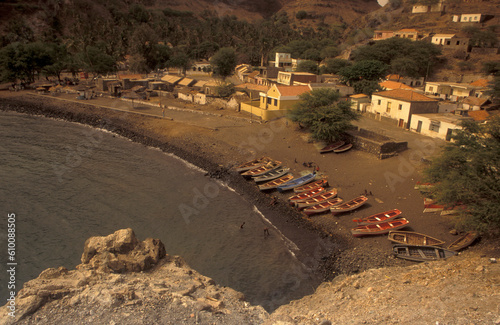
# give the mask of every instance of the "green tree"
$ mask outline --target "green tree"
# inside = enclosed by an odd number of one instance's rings
[[[342,82],[352,86],[356,82],[363,80],[372,80],[377,81],[386,75],[389,66],[377,60],[364,60],[355,63],[351,66],[344,67],[337,73],[341,76]]]
[[[431,192],[432,196],[439,202],[451,207],[460,204],[463,208],[455,220],[457,228],[474,229],[484,232],[490,232],[498,234],[500,229],[500,117],[492,118],[487,124],[478,124],[472,121],[464,121],[462,130],[457,130],[453,136],[454,142],[447,145],[441,155],[436,157],[431,161],[431,165],[424,171],[425,179],[435,184]]]
[[[217,96],[226,98],[230,96],[235,93],[235,87],[233,83],[224,83],[224,82],[216,86],[216,89],[215,89]]]
[[[300,20],[307,18],[308,16],[307,12],[303,10],[301,10],[296,13],[296,17],[299,21]]]
[[[500,61],[486,61],[488,62],[483,62],[483,69],[482,69],[484,73],[489,74],[496,75],[500,75]]]
[[[375,92],[379,91],[383,88],[381,88],[378,81],[374,80],[362,80],[355,82],[353,85],[354,91],[357,95],[361,93],[370,96]]]
[[[394,73],[404,77],[413,77],[415,78],[420,77],[420,71],[418,62],[413,59],[409,57],[400,57],[392,60],[390,64],[390,70]]]
[[[186,70],[190,68],[191,66],[191,61],[188,56],[188,55],[183,52],[177,52],[170,58],[167,64],[169,67],[173,67],[181,69],[182,73],[182,74],[186,75]]]
[[[14,82],[18,80],[25,83],[29,83],[34,82],[35,78],[39,77],[44,68],[53,64],[54,63],[52,55],[50,45],[40,42],[24,44],[16,42],[8,45],[0,50],[0,62],[1,72],[0,76],[3,82]]]
[[[98,48],[93,46],[87,46],[84,51],[80,52],[78,55],[79,60],[84,69],[88,72],[95,74],[95,75],[104,74],[116,71],[116,60],[112,57],[106,54],[105,52]]]
[[[339,101],[340,95],[336,90],[325,88],[319,88],[303,94],[299,97],[302,99],[289,111],[288,116],[291,120],[300,124],[308,128],[312,136],[316,140],[330,142],[340,139],[347,130],[352,127],[351,122],[359,117],[357,113],[351,109],[350,104],[344,101]]]
[[[228,76],[232,75],[236,66],[236,53],[234,49],[229,47],[224,47],[226,48],[222,48],[214,54],[210,60],[210,62],[213,67],[214,74],[221,77],[224,81]]]
[[[350,61],[342,59],[334,58],[326,58],[324,62],[324,66],[322,66],[322,73],[332,74],[336,74],[343,68],[351,65],[352,64]]]
[[[307,49],[303,54],[302,58],[306,60],[316,61],[317,62],[321,61],[322,58],[319,51],[315,49]]]
[[[324,59],[329,58],[333,58],[339,55],[340,54],[340,50],[335,46],[328,46],[321,49],[320,54],[320,56]]]
[[[304,60],[306,61],[301,61],[298,63],[296,71],[299,72],[307,72],[315,74],[318,74],[319,70],[318,65],[316,62],[309,60]]]

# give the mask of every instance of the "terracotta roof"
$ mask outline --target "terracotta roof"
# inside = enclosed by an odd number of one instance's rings
[[[247,77],[252,78],[256,77],[259,73],[259,71],[254,71],[250,73],[249,73]]]
[[[245,84],[236,85],[235,88],[238,89],[244,89],[255,90],[265,92],[270,88],[268,86],[255,84],[249,83],[243,83]]]
[[[184,78],[177,84],[184,86],[188,86],[193,83],[195,82],[195,80],[188,78]]]
[[[373,94],[374,95],[401,100],[405,101],[414,102],[430,102],[436,101],[438,100],[434,99],[431,98],[410,90],[396,89],[392,90],[390,90],[378,92]]]
[[[138,74],[118,74],[118,78],[121,80],[126,79],[142,79],[142,75]]]
[[[483,121],[487,120],[490,116],[490,115],[487,111],[483,110],[478,110],[476,111],[469,111],[467,112],[468,116],[473,118],[475,122],[476,121]]]
[[[404,89],[411,90],[415,89],[403,83],[392,81],[382,81],[384,82],[380,82],[379,85],[384,88],[391,90],[392,89]]]
[[[488,87],[489,83],[490,82],[486,79],[479,79],[475,81],[470,83],[471,86]]]
[[[349,96],[351,98],[364,98],[369,97],[368,95],[364,94],[357,94]]]
[[[311,91],[311,88],[308,86],[276,86],[281,96],[298,96],[303,93]]]

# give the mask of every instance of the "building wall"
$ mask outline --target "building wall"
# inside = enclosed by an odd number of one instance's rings
[[[371,112],[378,116],[388,118],[394,120],[398,126],[405,128],[409,128],[411,121],[411,117],[413,114],[424,113],[438,113],[438,101],[424,102],[410,102],[394,99],[382,97],[383,96],[372,95]]]
[[[462,14],[460,20],[460,22],[474,22],[478,23],[482,21],[482,15],[480,14]]]
[[[253,115],[260,117],[264,120],[266,121],[271,120],[275,118],[285,116],[288,110],[284,109],[285,110],[269,110],[259,107],[255,100],[252,102],[242,102],[240,105],[241,110],[252,114]]]
[[[461,127],[457,125],[451,123],[440,121],[437,128],[435,123],[431,128],[431,119],[427,117],[421,115],[415,114],[412,119],[410,129],[411,131],[416,132],[418,127],[419,122],[421,122],[421,129],[419,133],[423,135],[429,136],[434,138],[438,138],[443,140],[447,140],[448,129],[449,130],[461,129]]]

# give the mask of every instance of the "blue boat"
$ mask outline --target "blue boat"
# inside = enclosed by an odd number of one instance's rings
[[[292,189],[299,186],[306,184],[314,180],[316,176],[316,174],[315,173],[311,173],[304,176],[294,179],[279,186],[277,188],[278,191],[281,192]]]

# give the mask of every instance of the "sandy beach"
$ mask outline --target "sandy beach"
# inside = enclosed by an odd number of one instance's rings
[[[406,131],[363,117],[355,124],[402,141],[408,141],[408,149],[397,156],[382,160],[366,152],[353,150],[340,154],[320,154],[317,149],[322,145],[310,141],[307,132],[285,119],[264,123],[245,113],[218,109],[214,107],[201,107],[175,100],[161,103],[168,107],[163,110],[158,106],[127,102],[119,99],[100,98],[84,101],[75,99],[75,94],[39,95],[28,92],[0,92],[1,109],[62,119],[106,129],[149,146],[153,146],[174,154],[206,170],[211,177],[217,178],[227,183],[246,199],[254,203],[273,225],[300,248],[299,258],[316,260],[315,266],[327,280],[338,274],[353,274],[371,268],[392,265],[409,265],[413,263],[396,259],[392,256],[391,243],[383,236],[354,238],[349,231],[355,225],[351,220],[396,208],[410,221],[410,226],[404,229],[424,233],[450,243],[457,238],[449,232],[454,228],[448,217],[440,216],[439,212],[423,213],[423,195],[413,187],[421,179],[420,172],[423,167],[422,157],[426,159],[439,152],[443,142]],[[308,217],[289,206],[287,199],[293,192],[279,193],[275,191],[261,193],[251,179],[247,181],[231,168],[259,156],[267,156],[280,161],[296,175],[313,170],[306,166],[313,162],[328,179],[330,187],[338,188],[338,195],[346,201],[367,192],[369,200],[365,206],[350,213],[333,216],[329,213]],[[482,241],[472,249],[488,249]]]

